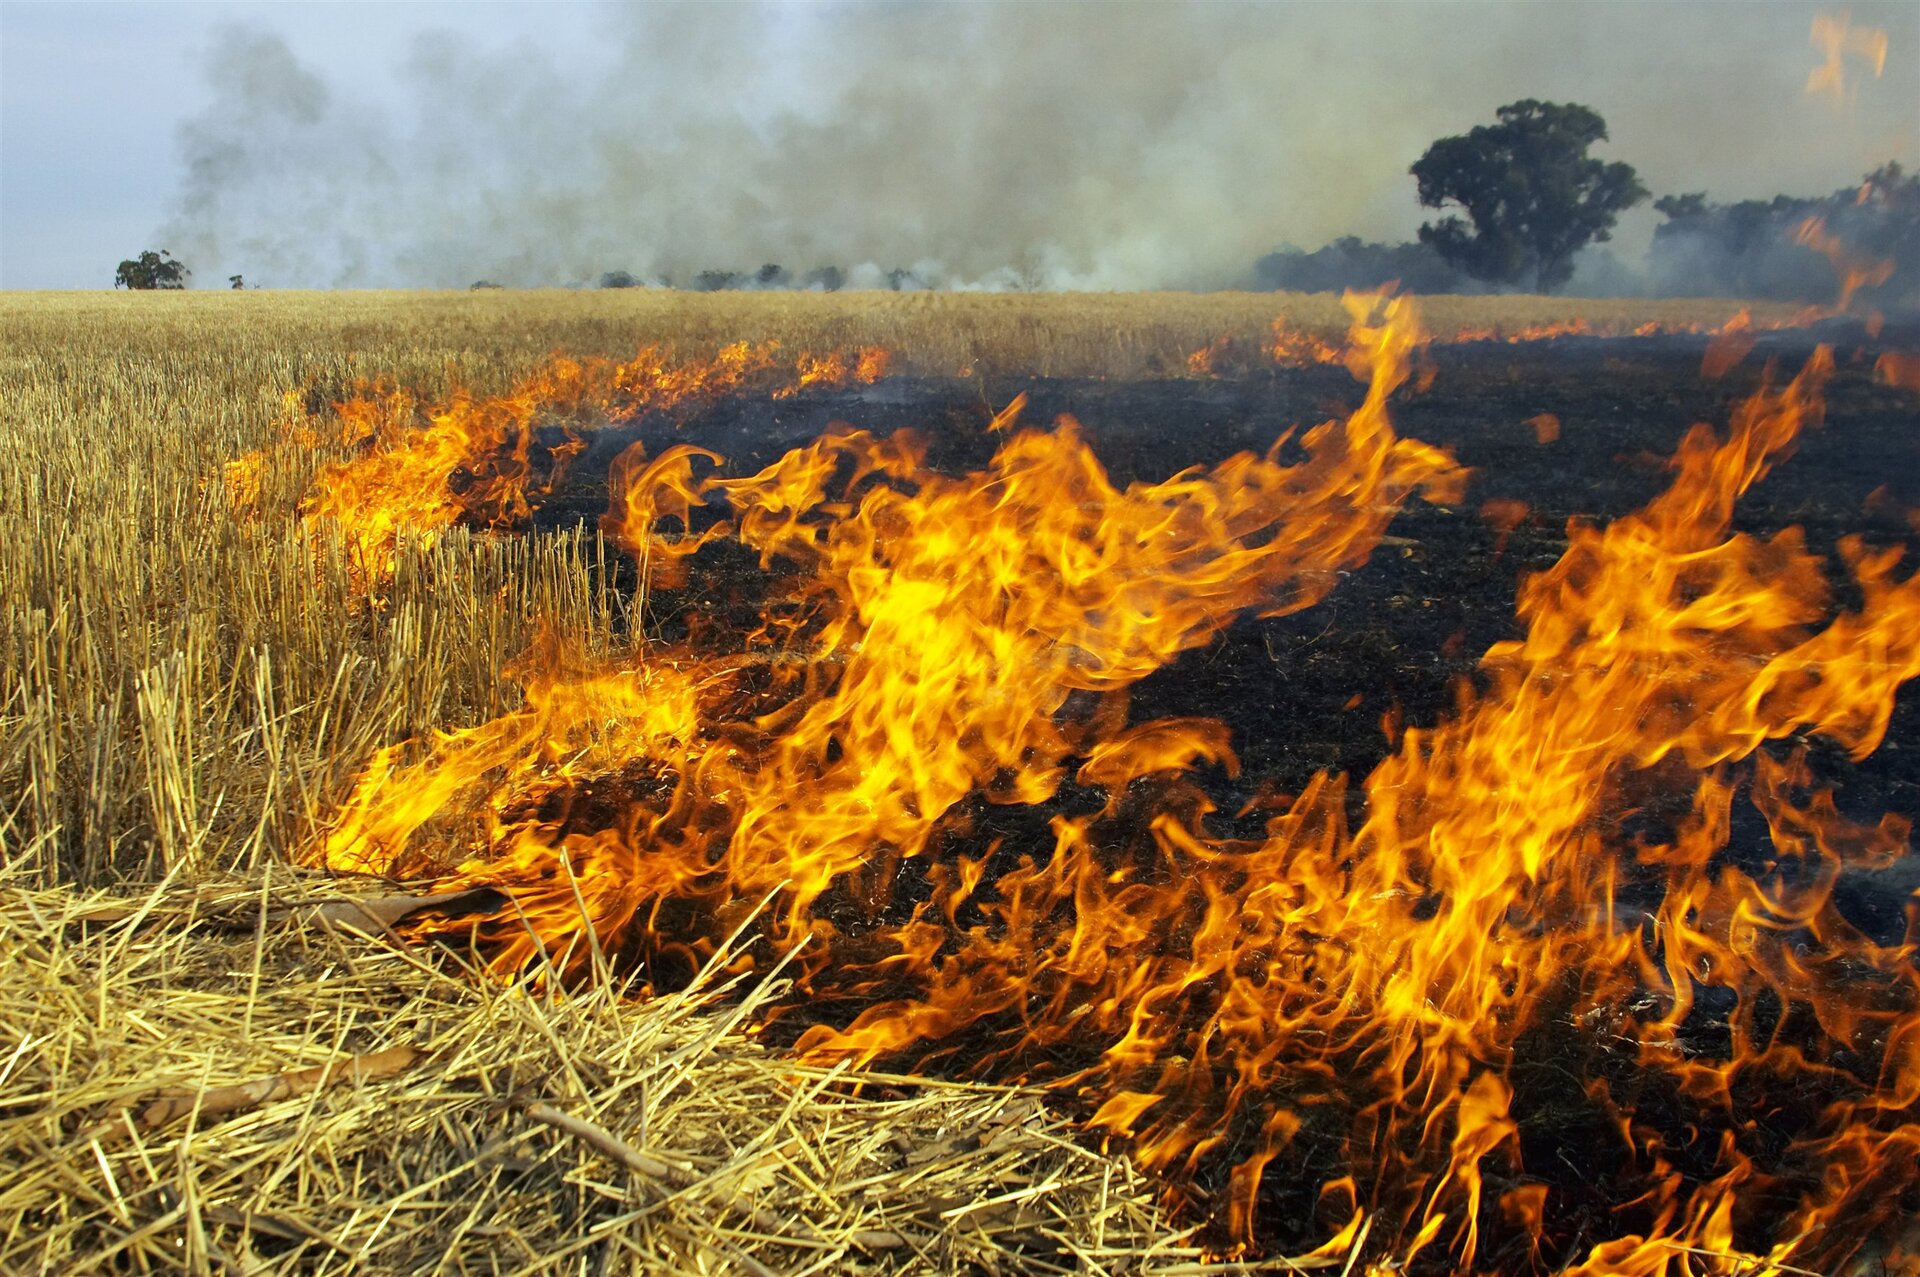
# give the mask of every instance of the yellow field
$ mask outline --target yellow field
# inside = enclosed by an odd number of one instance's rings
[[[675,342],[696,350],[738,340],[778,340],[794,349],[879,344],[898,352],[903,372],[948,376],[967,368],[1003,375],[1143,377],[1184,374],[1187,354],[1221,336],[1258,342],[1276,317],[1329,339],[1345,332],[1347,316],[1335,296],[1272,293],[1122,294],[682,292],[635,289],[587,291],[264,293],[72,293],[0,295],[10,348],[19,353],[56,351],[91,368],[108,356],[161,359],[184,375],[218,368],[239,391],[313,377],[387,373],[431,391],[452,371],[483,391],[557,348],[576,354],[624,355],[646,342]],[[1617,335],[1651,321],[1671,326],[1717,327],[1739,306],[1723,299],[1667,300],[1444,296],[1420,299],[1427,326],[1441,336],[1469,328],[1514,329],[1583,318],[1595,332]],[[1755,319],[1785,321],[1796,307],[1756,303]],[[180,397],[199,402],[201,385],[182,379]]]

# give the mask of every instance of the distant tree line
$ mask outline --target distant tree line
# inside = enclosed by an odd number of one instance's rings
[[[1336,292],[1348,289],[1372,290],[1394,280],[1413,293],[1487,292],[1488,287],[1447,262],[1431,245],[1417,242],[1389,243],[1369,242],[1348,235],[1310,253],[1289,244],[1257,260],[1253,269],[1257,288],[1303,292]]]
[[[1858,264],[1889,263],[1888,277],[1861,290],[1862,299],[1884,305],[1920,303],[1920,175],[1906,173],[1895,162],[1868,173],[1860,185],[1813,198],[1781,197],[1713,204],[1703,192],[1664,197],[1654,204],[1666,220],[1656,229],[1650,251],[1650,268],[1667,291],[1697,295],[1723,295],[1795,301],[1829,301],[1836,285],[1834,265],[1803,233],[1810,219],[1819,219],[1821,233],[1838,241],[1847,257]]]
[[[1420,228],[1418,242],[1389,244],[1344,237],[1311,252],[1289,245],[1256,261],[1253,271],[1257,287],[1298,291],[1374,288],[1394,279],[1415,292],[1474,292],[1521,288],[1555,291],[1571,281],[1580,251],[1608,239],[1618,214],[1648,198],[1631,166],[1589,158],[1588,147],[1607,138],[1604,120],[1588,107],[1525,100],[1498,109],[1496,124],[1435,142],[1411,168],[1423,206],[1458,210]],[[1645,277],[1636,277],[1615,261],[1604,291],[1832,302],[1842,286],[1831,254],[1839,251],[1850,264],[1886,263],[1857,295],[1881,305],[1920,303],[1920,178],[1890,163],[1868,175],[1860,186],[1817,197],[1711,203],[1704,192],[1663,197],[1652,204],[1665,220],[1655,231]],[[1818,234],[1806,229],[1818,217]]]
[[[707,269],[694,274],[688,285],[692,291],[763,290],[838,291],[849,285],[849,271],[837,265],[821,266],[797,275],[778,263],[767,263],[755,270]],[[879,277],[886,288],[897,292],[930,288],[934,284],[911,268],[890,268]],[[641,287],[644,282],[626,270],[604,272],[599,278],[598,287],[608,289]],[[671,277],[654,280],[657,286],[673,288],[676,282]]]
[[[1803,237],[1802,229],[1814,217],[1854,262],[1891,264],[1886,280],[1861,288],[1863,302],[1883,306],[1920,304],[1920,178],[1891,163],[1867,175],[1861,184],[1818,197],[1775,196],[1771,199],[1716,203],[1705,192],[1661,197],[1652,204],[1664,220],[1655,228],[1644,275],[1636,275],[1619,264],[1603,291],[1674,296],[1719,296],[1824,304],[1834,302],[1841,283],[1832,261]],[[1395,279],[1410,291],[1424,293],[1474,293],[1526,286],[1527,280],[1504,284],[1478,279],[1448,261],[1432,244],[1418,242],[1380,243],[1347,236],[1309,252],[1289,244],[1258,260],[1252,269],[1255,288],[1310,292],[1376,288]]]
[[[1296,292],[1375,288],[1394,280],[1414,292],[1558,291],[1574,279],[1577,257],[1591,245],[1608,242],[1619,215],[1650,195],[1630,165],[1593,158],[1589,148],[1608,139],[1605,119],[1587,106],[1527,99],[1497,108],[1495,123],[1435,141],[1411,167],[1421,205],[1445,213],[1420,227],[1417,242],[1390,244],[1343,237],[1310,252],[1287,244],[1253,264],[1255,286]],[[1713,203],[1705,192],[1663,196],[1652,204],[1665,220],[1655,231],[1645,277],[1604,254],[1586,282],[1606,292],[1735,296],[1825,303],[1835,300],[1849,271],[1861,285],[1855,294],[1871,304],[1920,304],[1920,179],[1892,162],[1867,175],[1861,185],[1823,196]],[[771,261],[754,270],[706,269],[685,285],[695,291],[798,289],[835,292],[850,284],[903,291],[933,288],[939,281],[905,267],[879,272],[828,265],[797,274]],[[119,263],[114,285],[133,289],[180,289],[191,272],[164,249]],[[634,288],[643,282],[627,270],[610,270],[597,280],[602,289]],[[1037,275],[1007,272],[1011,287],[1039,287]],[[470,286],[477,291],[501,286],[484,278]],[[671,278],[646,282],[673,288]]]

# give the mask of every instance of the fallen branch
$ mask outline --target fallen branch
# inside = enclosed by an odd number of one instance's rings
[[[327,931],[339,928],[391,937],[393,925],[415,912],[430,907],[454,905],[489,894],[485,888],[426,895],[403,894],[334,900],[315,905],[304,905],[271,913],[268,920],[276,922],[295,920],[314,924]]]
[[[144,1106],[132,1120],[138,1129],[152,1131],[195,1112],[202,1117],[220,1117],[346,1082],[364,1082],[395,1076],[426,1057],[428,1053],[412,1046],[400,1045],[319,1065],[208,1089],[164,1094]],[[95,1138],[126,1127],[115,1117],[83,1131],[83,1138]]]
[[[682,1188],[697,1178],[693,1173],[638,1150],[598,1124],[569,1114],[544,1102],[534,1102],[525,1107],[525,1114],[533,1120],[578,1138],[610,1159],[647,1178],[665,1181]]]
[[[697,1172],[643,1152],[600,1125],[568,1113],[544,1102],[534,1102],[523,1107],[528,1118],[577,1138],[602,1155],[642,1177],[680,1189],[695,1188],[703,1179]],[[787,1234],[787,1221],[775,1213],[723,1196],[718,1203],[725,1209],[747,1220],[754,1229],[776,1239]],[[858,1230],[851,1236],[854,1243],[868,1249],[893,1249],[908,1245],[908,1239],[897,1231],[883,1230]]]

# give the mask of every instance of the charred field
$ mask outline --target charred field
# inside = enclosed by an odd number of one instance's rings
[[[1842,371],[1829,388],[1826,425],[1803,433],[1791,453],[1739,501],[1733,528],[1762,538],[1796,526],[1823,558],[1850,532],[1881,546],[1911,545],[1920,495],[1914,393],[1875,382],[1870,369],[1880,351],[1920,346],[1920,319],[1870,340],[1850,322],[1769,339],[1723,379],[1700,376],[1706,337],[1574,338],[1529,344],[1477,343],[1434,347],[1432,386],[1393,405],[1400,432],[1444,447],[1473,472],[1463,502],[1413,502],[1393,518],[1386,543],[1315,606],[1287,618],[1244,618],[1134,687],[1136,717],[1200,715],[1229,723],[1246,782],[1267,778],[1294,793],[1319,770],[1365,776],[1390,749],[1384,718],[1428,726],[1446,713],[1488,646],[1519,634],[1513,606],[1521,578],[1552,565],[1565,549],[1568,519],[1605,523],[1639,509],[1664,488],[1679,440],[1694,423],[1724,423],[1773,366],[1791,372],[1823,340],[1837,344]],[[548,531],[595,522],[607,507],[606,464],[630,443],[692,442],[727,457],[730,471],[752,472],[843,422],[881,433],[910,428],[931,435],[931,464],[956,474],[984,467],[998,442],[988,423],[1015,393],[1028,395],[1023,424],[1044,429],[1062,415],[1074,417],[1116,485],[1154,481],[1246,451],[1261,452],[1289,430],[1349,413],[1364,391],[1343,368],[1267,370],[1232,379],[1009,379],[997,387],[909,377],[786,403],[720,402],[685,420],[604,431],[532,519]],[[744,626],[769,582],[753,559],[722,544],[696,587],[658,592],[646,622],[667,638],[683,634],[686,616],[731,599]],[[1920,812],[1920,758],[1903,757],[1902,741],[1920,742],[1915,692],[1902,694],[1886,745],[1848,770],[1847,795],[1867,808]],[[1866,908],[1895,930],[1916,878]],[[1546,412],[1560,422],[1558,438],[1543,443],[1529,422]],[[1223,790],[1223,808],[1252,796],[1245,782]]]
[[[1476,342],[1432,347],[1432,386],[1393,405],[1400,432],[1445,448],[1473,472],[1464,501],[1442,505],[1416,500],[1393,518],[1387,543],[1311,609],[1289,617],[1237,621],[1207,648],[1187,654],[1134,689],[1138,716],[1201,715],[1229,722],[1247,774],[1296,790],[1318,769],[1365,775],[1389,749],[1383,715],[1429,725],[1453,704],[1453,683],[1468,677],[1489,645],[1517,634],[1513,605],[1519,580],[1560,557],[1570,517],[1604,523],[1640,508],[1665,486],[1671,455],[1693,423],[1722,423],[1760,384],[1768,364],[1791,371],[1823,340],[1837,345],[1842,370],[1828,391],[1827,426],[1803,433],[1789,456],[1739,502],[1734,528],[1762,537],[1800,526],[1814,551],[1828,557],[1841,536],[1855,532],[1880,545],[1909,544],[1916,533],[1905,512],[1920,507],[1913,392],[1875,382],[1871,366],[1880,351],[1920,346],[1920,318],[1871,338],[1849,321],[1770,337],[1723,379],[1700,375],[1707,337],[1569,338],[1533,343]],[[1263,369],[1228,378],[1005,378],[992,383],[906,376],[788,401],[726,400],[679,418],[595,432],[588,450],[533,514],[532,527],[548,532],[594,524],[609,505],[608,466],[626,446],[691,442],[728,458],[728,472],[751,473],[842,422],[880,434],[908,428],[930,436],[930,464],[953,474],[983,468],[996,448],[993,415],[1018,393],[1028,396],[1021,423],[1044,429],[1062,415],[1074,417],[1116,485],[1154,481],[1243,452],[1262,452],[1283,434],[1350,412],[1365,390],[1342,367]],[[752,558],[719,545],[697,589],[658,592],[645,622],[667,639],[683,635],[686,615],[731,599],[744,625],[769,580]],[[1920,808],[1895,764],[1884,782],[1857,776],[1848,793],[1904,811]],[[1529,422],[1545,413],[1559,420],[1559,437],[1543,443]],[[1913,741],[1912,695],[1901,697],[1902,719]]]
[[[315,517],[316,476],[409,447],[411,424],[348,445],[268,426],[275,397],[326,423],[375,360],[201,370],[208,400],[253,401],[206,434],[152,432],[133,479],[67,450],[18,488],[42,521],[14,538],[4,771],[12,1042],[1,1040],[0,1146],[33,1172],[0,1196],[0,1260],[134,1271],[662,1271],[1453,1271],[1683,1274],[1912,1271],[1920,1206],[1914,862],[1905,824],[1920,813],[1920,718],[1906,577],[1920,532],[1920,394],[1875,374],[1881,354],[1920,349],[1920,319],[1895,317],[1872,336],[1854,319],[1768,332],[1726,373],[1704,377],[1705,334],[1441,342],[1407,351],[1406,386],[1371,367],[1395,444],[1350,481],[1371,383],[1335,363],[1181,372],[1184,328],[1050,377],[961,344],[916,363],[910,340],[869,383],[765,389],[761,364],[659,411],[534,395],[490,456],[441,476],[439,526],[398,527],[378,556]],[[1056,512],[1047,497],[976,527],[939,518],[1004,505],[1029,464],[1069,476],[1067,540],[1099,545],[1109,516],[1147,519],[1120,548],[1198,535],[1167,511],[1230,496],[1237,456],[1267,456],[1262,521],[1232,505],[1225,539],[1137,573],[1160,594],[1093,597],[1185,619],[1170,637],[1100,649],[1106,620],[1022,577],[983,613],[921,592],[897,621],[862,572],[920,573],[880,532],[949,547],[956,566]],[[892,682],[941,684],[922,654],[977,623],[988,666],[941,688],[1025,708],[1019,731],[941,712],[883,733],[855,691],[893,634]],[[758,479],[846,428],[798,499]],[[102,534],[49,513],[131,492]],[[1608,597],[1659,573],[1662,615]],[[1837,632],[1867,671],[1851,683],[1820,638]],[[40,387],[36,406],[75,419],[80,392]],[[703,726],[656,725],[684,691]],[[894,768],[915,776],[907,797],[870,787]]]

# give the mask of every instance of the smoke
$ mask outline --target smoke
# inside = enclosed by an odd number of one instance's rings
[[[1665,199],[1660,210],[1669,220],[1656,231],[1648,262],[1650,276],[1671,292],[1831,303],[1855,294],[1871,305],[1908,307],[1920,302],[1920,177],[1890,166],[1823,198],[1778,198],[1718,205],[1699,193]]]
[[[902,279],[939,287],[1210,288],[1249,283],[1254,261],[1284,241],[1408,237],[1421,219],[1407,167],[1434,138],[1491,119],[1493,107],[1524,95],[1587,102],[1613,125],[1608,157],[1628,159],[1655,190],[1708,188],[1743,197],[1757,184],[1830,189],[1913,144],[1898,95],[1915,87],[1897,59],[1920,43],[1920,14],[1890,7],[1895,39],[1886,81],[1857,96],[1848,146],[1804,122],[1810,7],[1477,5],[914,5],[666,6],[592,11],[599,56],[565,58],[526,43],[496,47],[454,32],[417,36],[384,95],[353,93],[265,29],[227,29],[205,61],[211,104],[182,127],[183,195],[162,237],[206,280],[237,272],[272,285],[463,286],[481,277],[513,286],[591,282],[610,270],[689,285],[701,271],[843,267],[854,286]],[[1706,41],[1729,74],[1701,82]],[[1673,98],[1700,99],[1676,119]],[[1674,30],[1649,40],[1652,21]]]

